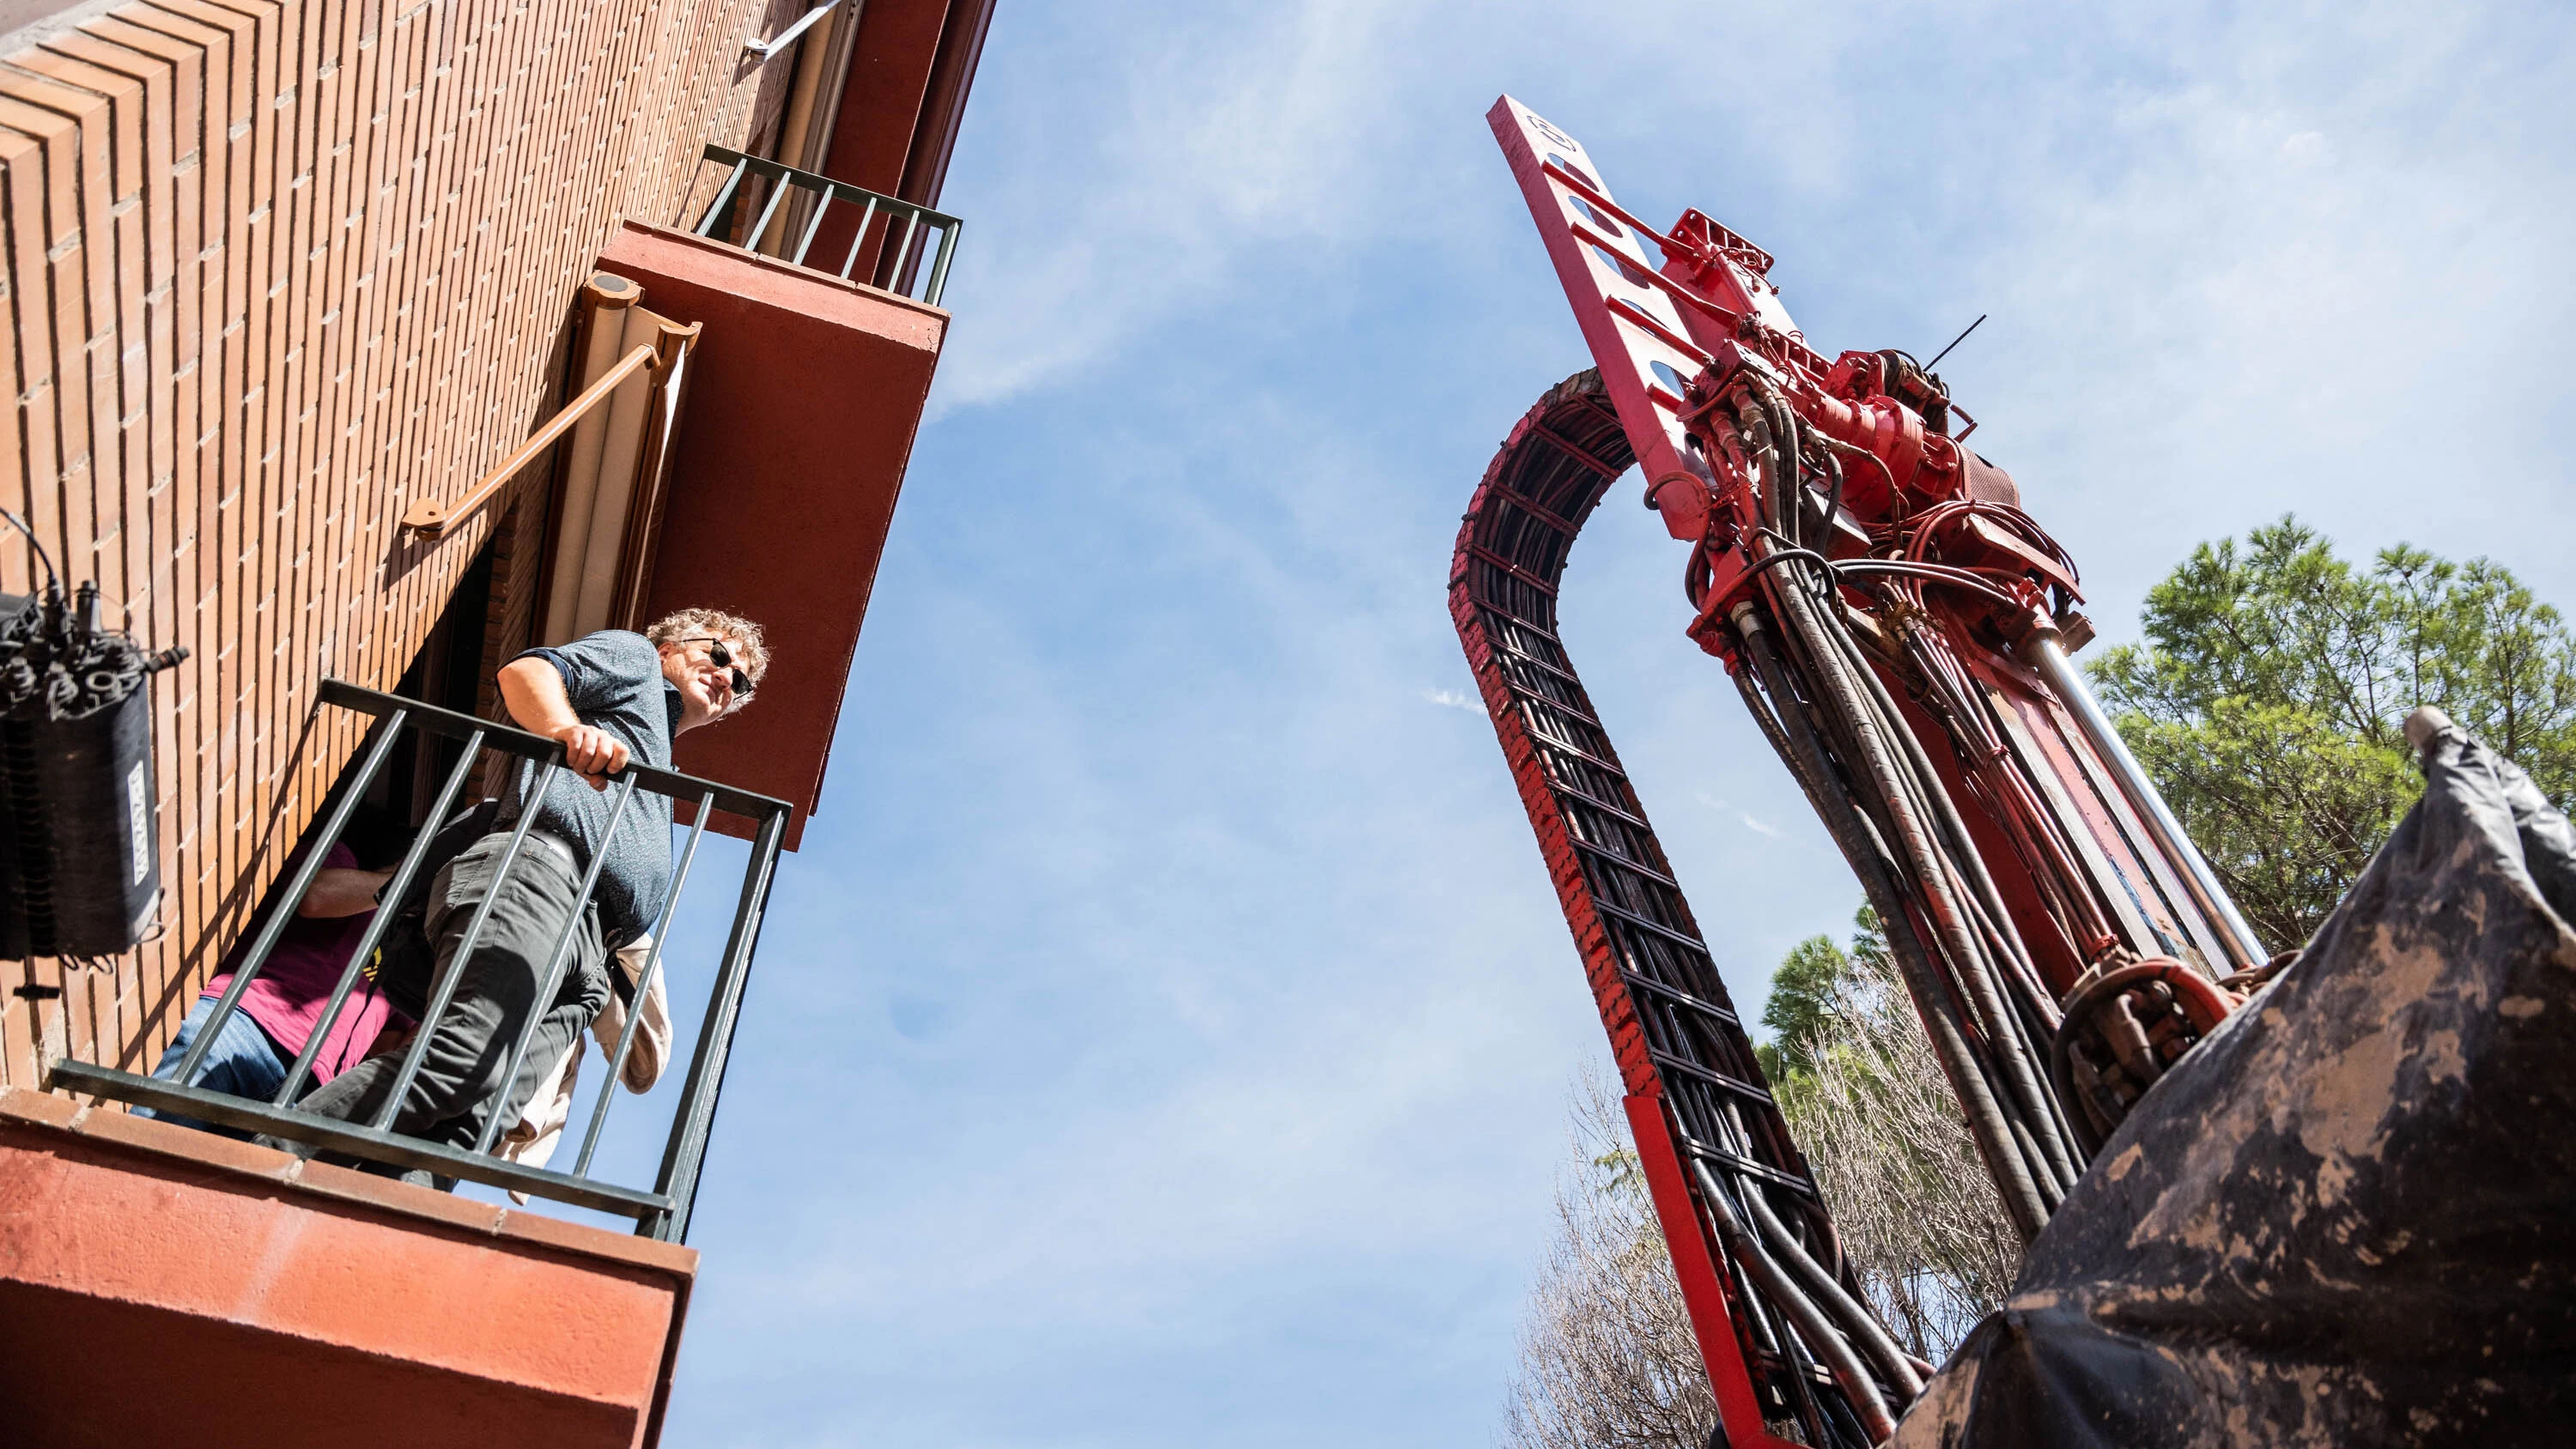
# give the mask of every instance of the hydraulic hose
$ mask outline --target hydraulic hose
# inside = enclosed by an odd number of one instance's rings
[[[1703,1161],[1691,1163],[1716,1227],[1731,1256],[1745,1271],[1765,1298],[1781,1312],[1839,1386],[1873,1444],[1884,1443],[1895,1431],[1895,1421],[1868,1370],[1834,1326],[1767,1253],[1758,1239],[1742,1225],[1720,1184]]]
[[[1921,935],[1908,902],[1916,898],[1902,883],[1908,867],[1890,846],[1887,832],[1859,800],[1837,791],[1832,803],[1846,810],[1862,855],[1874,867],[1864,882],[1888,927],[1890,946],[1964,1109],[1982,1155],[2025,1238],[2034,1235],[2048,1211],[2030,1176],[2044,1169],[2035,1158],[2024,1159],[1990,1069],[1962,1020],[1947,975],[1932,957],[1933,941]],[[1785,667],[1765,637],[1756,651],[1770,683],[1786,692]],[[1793,710],[1785,717],[1796,720],[1820,757],[1824,747],[1801,710]]]
[[[1923,1384],[1904,1354],[1873,1313],[1847,1293],[1806,1250],[1774,1212],[1760,1187],[1748,1187],[1745,1198],[1748,1211],[1777,1256],[1801,1282],[1814,1302],[1835,1318],[1851,1341],[1871,1359],[1907,1405],[1922,1393]]]
[[[1966,928],[1951,892],[1951,872],[1925,826],[1923,778],[1901,767],[1893,742],[1915,743],[1904,724],[1844,628],[1793,585],[1779,585],[1772,594],[1790,630],[1803,638],[1824,702],[1858,746],[1855,763],[1875,790],[1893,836],[1920,888],[1919,897],[1987,1043],[2002,1093],[2025,1123],[2051,1124],[2032,1054],[2013,1050],[2016,1036],[1977,942]],[[1749,451],[1766,464],[1762,502],[1772,527],[1779,529],[1793,511],[1783,493],[1795,488],[1798,432],[1795,418],[1776,399],[1756,398],[1748,408],[1754,431]],[[2032,1173],[2056,1176],[2061,1187],[2071,1185],[2074,1174],[2067,1153],[2043,1148],[2029,1163]],[[2027,1137],[2006,1136],[2018,1155]]]
[[[2049,1215],[1968,1044],[1943,981],[1910,928],[1903,895],[1892,875],[1894,860],[1875,827],[1846,791],[1829,787],[1836,774],[1812,723],[1798,703],[1784,663],[1750,602],[1737,606],[1732,618],[1776,715],[1806,777],[1818,783],[1813,796],[1825,823],[1887,927],[1890,948],[1917,1006],[1943,1071],[1960,1103],[1975,1143],[2024,1242],[2034,1237]]]
[[[1982,934],[1971,929],[1962,909],[1964,892],[1954,892],[1953,883],[1966,875],[1959,862],[1977,859],[1975,848],[1917,737],[1895,708],[1893,699],[1839,621],[1821,621],[1848,671],[1857,676],[1879,711],[1874,727],[1901,746],[1909,772],[1890,771],[1891,794],[1902,791],[1913,834],[1907,843],[1917,851],[1927,902],[1951,943],[1961,982],[1993,1048],[1993,1053],[2039,1151],[2038,1161],[2055,1177],[2059,1195],[2071,1189],[2078,1173],[2073,1158],[2055,1131],[2055,1115],[2037,1066],[2038,1056],[2019,1031],[2017,1017],[2003,996]],[[1918,822],[1926,812],[1941,825],[1948,850],[1922,832]]]

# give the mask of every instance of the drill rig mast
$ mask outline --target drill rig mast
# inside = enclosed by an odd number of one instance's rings
[[[1688,636],[1718,659],[1858,876],[2004,1205],[2026,1241],[2038,1233],[2132,1101],[2238,1004],[2268,956],[2094,702],[2066,656],[2089,639],[2075,563],[2022,508],[2014,480],[1966,445],[1976,425],[1939,378],[1902,351],[1816,353],[1783,309],[1766,253],[1695,209],[1661,231],[1619,206],[1583,146],[1508,96],[1488,113],[1597,364],[1546,396],[1513,432],[1475,496],[1452,567],[1452,612],[1548,860],[1619,1060],[1637,1144],[1731,1446],[1882,1442],[1930,1373],[1882,1328],[1841,1256],[1829,1216],[1766,1088],[1691,912],[1555,631],[1555,591],[1572,540],[1611,482],[1633,463],[1683,559]]]

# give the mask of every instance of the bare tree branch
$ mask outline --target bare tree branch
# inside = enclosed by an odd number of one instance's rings
[[[1637,1160],[1615,1084],[1597,1068],[1587,1067],[1575,1086],[1570,1106],[1572,1158],[1556,1186],[1557,1231],[1525,1312],[1518,1363],[1499,1438],[1505,1449],[1704,1449],[1718,1425],[1714,1400]]]

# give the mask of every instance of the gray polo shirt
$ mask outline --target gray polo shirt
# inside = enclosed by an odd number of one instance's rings
[[[562,677],[569,703],[582,721],[614,735],[627,745],[634,763],[670,769],[673,733],[681,714],[681,697],[662,675],[657,647],[638,633],[606,629],[565,645],[530,649],[515,658],[543,657]],[[649,930],[669,888],[672,800],[639,788],[607,849],[596,892],[603,935],[612,949]],[[568,768],[559,770],[538,805],[536,826],[570,843],[585,869],[606,838],[619,787],[598,791]],[[522,765],[503,801],[502,818],[515,821],[537,767],[530,761]]]

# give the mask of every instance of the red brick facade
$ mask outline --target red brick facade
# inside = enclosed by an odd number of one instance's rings
[[[26,515],[71,582],[94,579],[148,647],[187,646],[193,657],[153,682],[164,901],[158,938],[97,968],[0,962],[0,993],[31,983],[63,992],[39,1003],[0,994],[0,1084],[35,1085],[41,1058],[65,1053],[145,1073],[358,738],[349,717],[312,710],[316,682],[334,675],[382,689],[399,677],[491,529],[532,509],[498,510],[436,546],[404,540],[394,525],[410,501],[459,494],[554,407],[571,301],[620,216],[668,224],[715,185],[696,163],[702,142],[740,146],[779,106],[794,66],[748,64],[740,45],[804,8],[780,0],[148,0],[58,30],[0,65],[1,373],[16,404],[0,411],[17,471],[0,483],[0,504]],[[0,588],[29,590],[30,558],[15,538],[0,542]]]

